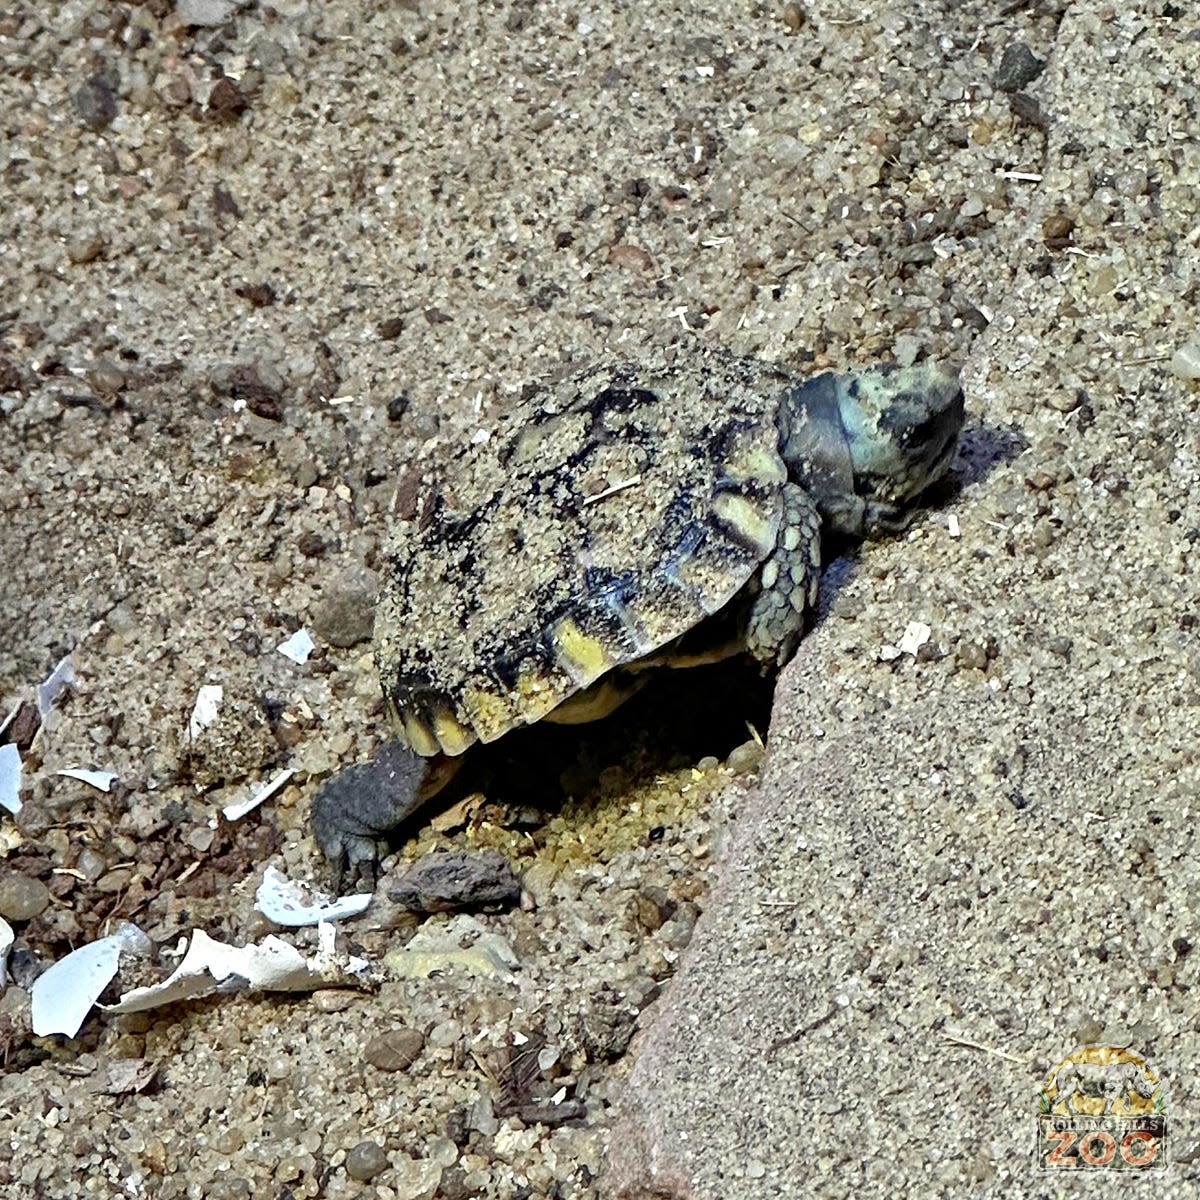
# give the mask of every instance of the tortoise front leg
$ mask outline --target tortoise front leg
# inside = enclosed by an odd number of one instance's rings
[[[795,483],[783,484],[784,510],[775,548],[764,563],[759,576],[760,591],[753,600],[748,617],[746,642],[749,653],[766,667],[780,667],[790,658],[803,631],[809,613],[816,604],[820,571],[820,516],[808,493]]]
[[[315,837],[333,870],[337,890],[362,878],[373,884],[379,860],[387,854],[389,834],[424,803],[449,777],[439,761],[423,758],[396,740],[385,744],[373,760],[351,766],[329,780],[319,791],[312,802],[312,824]]]

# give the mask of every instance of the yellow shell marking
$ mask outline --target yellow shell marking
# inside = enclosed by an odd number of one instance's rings
[[[402,716],[404,730],[410,745],[414,752],[424,757],[430,757],[438,753],[440,749],[439,742],[430,730],[417,718],[412,713],[406,712]]]
[[[775,532],[772,521],[764,515],[760,507],[752,501],[734,493],[722,493],[713,500],[713,510],[721,521],[734,529],[764,554],[774,546]]]
[[[462,708],[469,717],[480,739],[487,742],[495,739],[511,728],[514,722],[510,704],[502,695],[480,688],[466,688],[463,693],[461,699]]]
[[[729,477],[740,482],[754,481],[773,484],[783,483],[787,477],[786,467],[778,454],[761,445],[752,444],[747,446],[740,446],[730,457],[725,466],[725,470]]]
[[[615,661],[605,646],[597,639],[587,634],[570,618],[564,618],[553,630],[553,641],[560,660],[567,671],[577,683],[586,686],[612,667]]]
[[[474,733],[462,725],[449,711],[441,710],[435,714],[433,721],[434,731],[443,752],[452,758],[461,754],[476,740]]]

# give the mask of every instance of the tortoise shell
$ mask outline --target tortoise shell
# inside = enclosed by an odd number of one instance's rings
[[[440,485],[413,519],[395,526],[376,623],[376,662],[398,731],[419,755],[459,755],[476,740],[491,742],[515,727],[540,720],[613,669],[650,656],[720,610],[745,588],[777,542],[787,470],[780,453],[779,398],[795,378],[766,363],[708,352],[681,364],[601,366],[573,375],[520,403],[482,444],[467,446],[444,465]]]

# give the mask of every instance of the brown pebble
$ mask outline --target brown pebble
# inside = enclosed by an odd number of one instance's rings
[[[405,325],[404,319],[399,317],[392,317],[379,322],[377,329],[379,337],[384,340],[394,340],[404,331]]]
[[[424,1047],[424,1037],[419,1031],[404,1026],[370,1038],[364,1050],[364,1061],[379,1070],[393,1072],[406,1070],[420,1055]]]
[[[1061,249],[1069,243],[1075,226],[1074,219],[1060,211],[1047,216],[1042,222],[1042,233],[1044,242],[1049,249]]]
[[[253,307],[258,308],[270,306],[276,302],[277,296],[272,286],[268,283],[260,283],[256,284],[241,284],[234,288],[235,294],[249,301]]]
[[[789,34],[794,35],[802,29],[806,21],[806,14],[802,5],[793,1],[783,5],[780,14],[780,19]]]
[[[100,257],[105,248],[105,239],[96,232],[78,232],[69,238],[67,244],[67,255],[71,262],[80,265],[89,263]]]
[[[296,549],[306,558],[319,558],[324,557],[328,550],[328,544],[324,538],[314,531],[308,531],[300,536],[296,542]]]
[[[637,923],[647,932],[653,932],[660,928],[663,922],[663,918],[658,906],[648,897],[639,895],[635,900]]]
[[[224,77],[215,84],[209,96],[207,108],[210,115],[223,124],[236,122],[247,109],[248,102],[238,87],[231,79]]]
[[[329,1014],[345,1012],[354,1005],[357,999],[356,994],[346,989],[334,988],[324,988],[312,994],[313,1004],[317,1011]]]
[[[635,245],[627,243],[622,243],[614,246],[610,249],[607,258],[609,264],[628,270],[649,274],[656,269],[655,260],[647,251]]]
[[[955,657],[956,664],[959,669],[970,670],[983,670],[987,668],[988,659],[986,648],[978,642],[969,641],[960,644]]]
[[[41,718],[36,705],[29,701],[22,701],[9,723],[4,740],[15,745],[23,753],[28,751],[41,725]]]

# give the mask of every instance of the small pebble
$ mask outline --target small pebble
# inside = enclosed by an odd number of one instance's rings
[[[806,16],[803,6],[794,0],[784,4],[780,13],[780,19],[789,35],[794,35],[802,29],[806,21]]]
[[[50,893],[46,885],[39,880],[16,872],[9,872],[0,877],[0,916],[10,921],[27,921],[41,914],[50,902]]]
[[[77,113],[85,126],[96,131],[106,128],[115,118],[117,111],[117,103],[116,96],[111,86],[103,76],[94,75],[75,92],[73,99]]]
[[[452,1019],[447,1019],[434,1026],[429,1035],[429,1043],[438,1048],[446,1048],[456,1045],[463,1037],[463,1028],[459,1021]]]
[[[368,1041],[364,1051],[364,1059],[372,1066],[379,1070],[393,1072],[406,1070],[420,1055],[424,1047],[425,1039],[419,1031],[405,1026],[374,1036]]]
[[[1037,58],[1025,43],[1013,43],[1004,50],[993,81],[996,88],[1003,93],[1016,93],[1039,76],[1045,67],[1044,60]]]
[[[80,265],[89,263],[100,257],[105,248],[105,239],[96,232],[81,232],[72,235],[67,242],[67,256],[71,262]]]
[[[1063,247],[1069,242],[1075,227],[1075,222],[1070,216],[1062,212],[1056,212],[1043,219],[1042,228],[1043,239],[1048,248],[1054,249]]]
[[[217,27],[227,22],[239,6],[240,0],[177,0],[175,7],[177,17],[183,24],[192,26]]]
[[[1175,352],[1170,361],[1169,368],[1173,374],[1182,379],[1192,381],[1200,380],[1200,337],[1196,337]]]
[[[761,768],[765,754],[764,747],[757,741],[752,739],[735,748],[729,755],[727,759],[727,766],[735,775],[748,775],[758,773]]]
[[[124,371],[110,359],[100,359],[86,372],[86,378],[93,388],[99,393],[107,395],[113,395],[121,391],[126,385],[127,378]]]
[[[346,1172],[352,1179],[363,1182],[369,1181],[388,1167],[388,1158],[384,1148],[374,1141],[364,1140],[350,1149],[346,1156],[345,1163]]]
[[[344,573],[329,584],[322,599],[312,612],[312,628],[319,640],[339,648],[347,648],[371,639],[373,631],[375,604],[379,583],[378,576],[369,570],[361,569]]]

